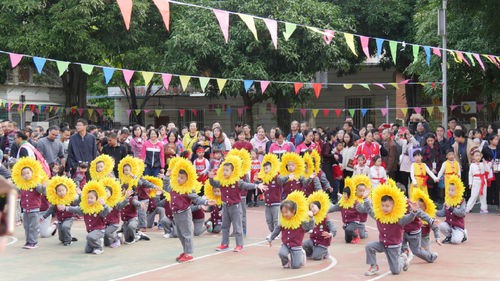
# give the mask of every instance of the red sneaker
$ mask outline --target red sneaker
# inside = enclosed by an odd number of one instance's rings
[[[177,261],[180,263],[186,262],[192,260],[193,258],[193,256],[188,254],[183,254],[183,256]]]
[[[176,259],[176,261],[178,261],[182,258],[184,257],[185,253],[181,253]]]
[[[221,244],[220,246],[216,247],[216,251],[221,251],[225,250],[229,248],[229,246],[225,244]]]
[[[351,240],[351,244],[358,244],[360,242],[360,238],[358,237],[356,237]]]
[[[243,246],[239,245],[238,245],[232,250],[235,252],[241,252],[243,250]]]

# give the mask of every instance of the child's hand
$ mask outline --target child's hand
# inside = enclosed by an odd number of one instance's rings
[[[440,239],[436,239],[436,243],[440,246],[442,246],[442,243],[438,240]]]
[[[334,192],[333,191],[333,189],[334,188],[331,187],[327,188],[327,191],[330,193]]]
[[[125,196],[127,199],[130,198],[130,197],[133,193],[133,189],[127,189],[125,192]]]
[[[445,209],[449,209],[450,207],[450,205],[446,204],[445,205]]]
[[[105,204],[105,200],[103,198],[99,198],[98,201],[99,204],[104,205]]]
[[[436,178],[434,181],[436,183],[440,182],[438,181],[440,180]]]
[[[439,225],[441,222],[437,219],[434,220],[432,225],[435,226]]]
[[[316,177],[318,175],[314,172],[313,172],[310,177],[312,179]]]
[[[419,185],[418,184],[417,181],[412,181],[412,185],[415,186]]]
[[[328,238],[332,237],[331,233],[327,232],[328,231],[323,231],[321,235],[323,236],[321,237]]]
[[[289,175],[289,180],[291,181],[295,180],[295,175],[296,174],[292,173],[290,174]]]
[[[312,211],[308,211],[308,215],[309,217],[313,217],[314,215]]]
[[[57,206],[57,210],[61,211],[65,211],[66,206],[61,204],[60,204],[58,205]]]
[[[419,208],[417,203],[415,202],[410,201],[409,204],[413,212],[416,212],[418,209]]]
[[[268,190],[268,186],[261,183],[256,187],[263,192]]]

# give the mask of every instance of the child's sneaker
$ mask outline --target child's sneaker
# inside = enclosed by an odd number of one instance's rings
[[[379,266],[377,265],[371,265],[367,272],[365,272],[364,276],[372,276],[378,273],[379,269]]]
[[[121,232],[117,233],[117,236],[121,243],[122,244],[124,244],[125,241],[124,240],[123,234],[124,233]]]
[[[185,254],[186,253],[181,253],[177,258],[176,256],[176,261],[179,262],[179,261]]]
[[[480,213],[483,214],[488,214],[489,213],[488,210],[480,210]]]
[[[77,238],[73,237],[71,239],[72,242],[76,242],[79,240]]]
[[[431,259],[430,263],[433,263],[438,257],[438,253],[431,253]]]
[[[93,252],[93,254],[97,255],[101,255],[104,251],[100,249],[95,249]]]
[[[167,233],[162,236],[167,239],[168,239],[172,236],[168,233]]]
[[[360,240],[359,230],[357,229],[354,231],[356,235],[356,237],[354,237],[351,241],[352,244],[357,244],[361,241]]]
[[[291,263],[290,260],[286,263],[288,264],[283,265],[283,268],[288,269],[291,267]]]
[[[225,244],[221,244],[220,246],[216,247],[216,251],[221,251],[226,250],[230,247],[229,246]]]
[[[120,239],[116,239],[110,246],[112,248],[116,248],[121,246],[121,242]]]
[[[69,242],[63,242],[64,247],[65,246],[69,246],[72,245],[73,242],[71,241]]]
[[[58,229],[57,224],[54,222],[52,226],[54,227],[53,232],[52,230],[51,236],[54,236],[56,233]]]
[[[150,240],[149,236],[144,233],[140,231],[138,232],[139,238],[139,240],[143,240],[150,241]]]
[[[407,271],[409,266],[409,259],[407,254],[406,253],[402,253],[404,254],[401,254],[401,256],[403,260],[403,271]]]
[[[444,239],[443,239],[441,243],[443,244],[447,244],[451,243],[451,236],[448,236]],[[465,236],[464,237],[465,239]]]
[[[211,233],[213,230],[213,225],[211,221],[207,221],[205,225],[207,229],[208,230],[206,231]]]
[[[178,262],[182,263],[185,262],[189,261],[193,259],[193,256],[188,254],[184,254],[183,256],[179,258]]]
[[[464,229],[464,236],[462,240],[462,243],[466,241],[467,241],[468,237],[468,234],[467,229]]]
[[[243,250],[243,246],[239,245],[238,245],[232,250],[235,252],[241,252]]]
[[[34,249],[38,247],[39,246],[35,243],[27,243],[22,247],[25,249]]]

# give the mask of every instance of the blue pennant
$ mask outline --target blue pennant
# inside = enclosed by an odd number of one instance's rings
[[[33,61],[36,67],[39,74],[41,74],[44,66],[46,62],[46,59],[44,58],[37,57],[33,57]]]

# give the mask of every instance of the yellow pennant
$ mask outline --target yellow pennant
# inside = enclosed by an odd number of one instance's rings
[[[162,110],[160,109],[156,109],[155,112],[156,116],[159,117],[160,117]]]
[[[219,92],[221,93],[227,81],[227,79],[223,79],[219,78],[217,80],[217,84],[219,88]]]
[[[88,109],[89,117],[92,117],[94,110],[95,109]]]
[[[355,56],[358,56],[356,50],[354,42],[354,35],[349,33],[343,33],[347,44],[350,49]]]
[[[345,89],[351,89],[353,85],[351,84],[345,84],[343,85]]]
[[[294,110],[294,108],[288,108],[288,112],[291,114],[293,114]]]
[[[181,76],[183,75],[179,76],[181,82],[181,86],[183,91],[186,91],[186,89],[191,78],[190,76]]]
[[[432,115],[434,110],[434,106],[429,106],[431,107],[427,107],[427,112],[428,110],[429,115]]]
[[[145,82],[145,86],[148,86],[154,75],[154,73],[152,72],[141,72],[142,75]]]
[[[312,109],[312,111],[314,118],[316,118],[319,111],[318,109]]]
[[[405,116],[407,115],[408,108],[402,108],[400,109],[404,117]]]
[[[255,25],[254,19],[252,16],[244,14],[238,14],[238,15],[241,19],[247,26],[254,36],[257,41],[258,41],[258,37],[257,32]]]

